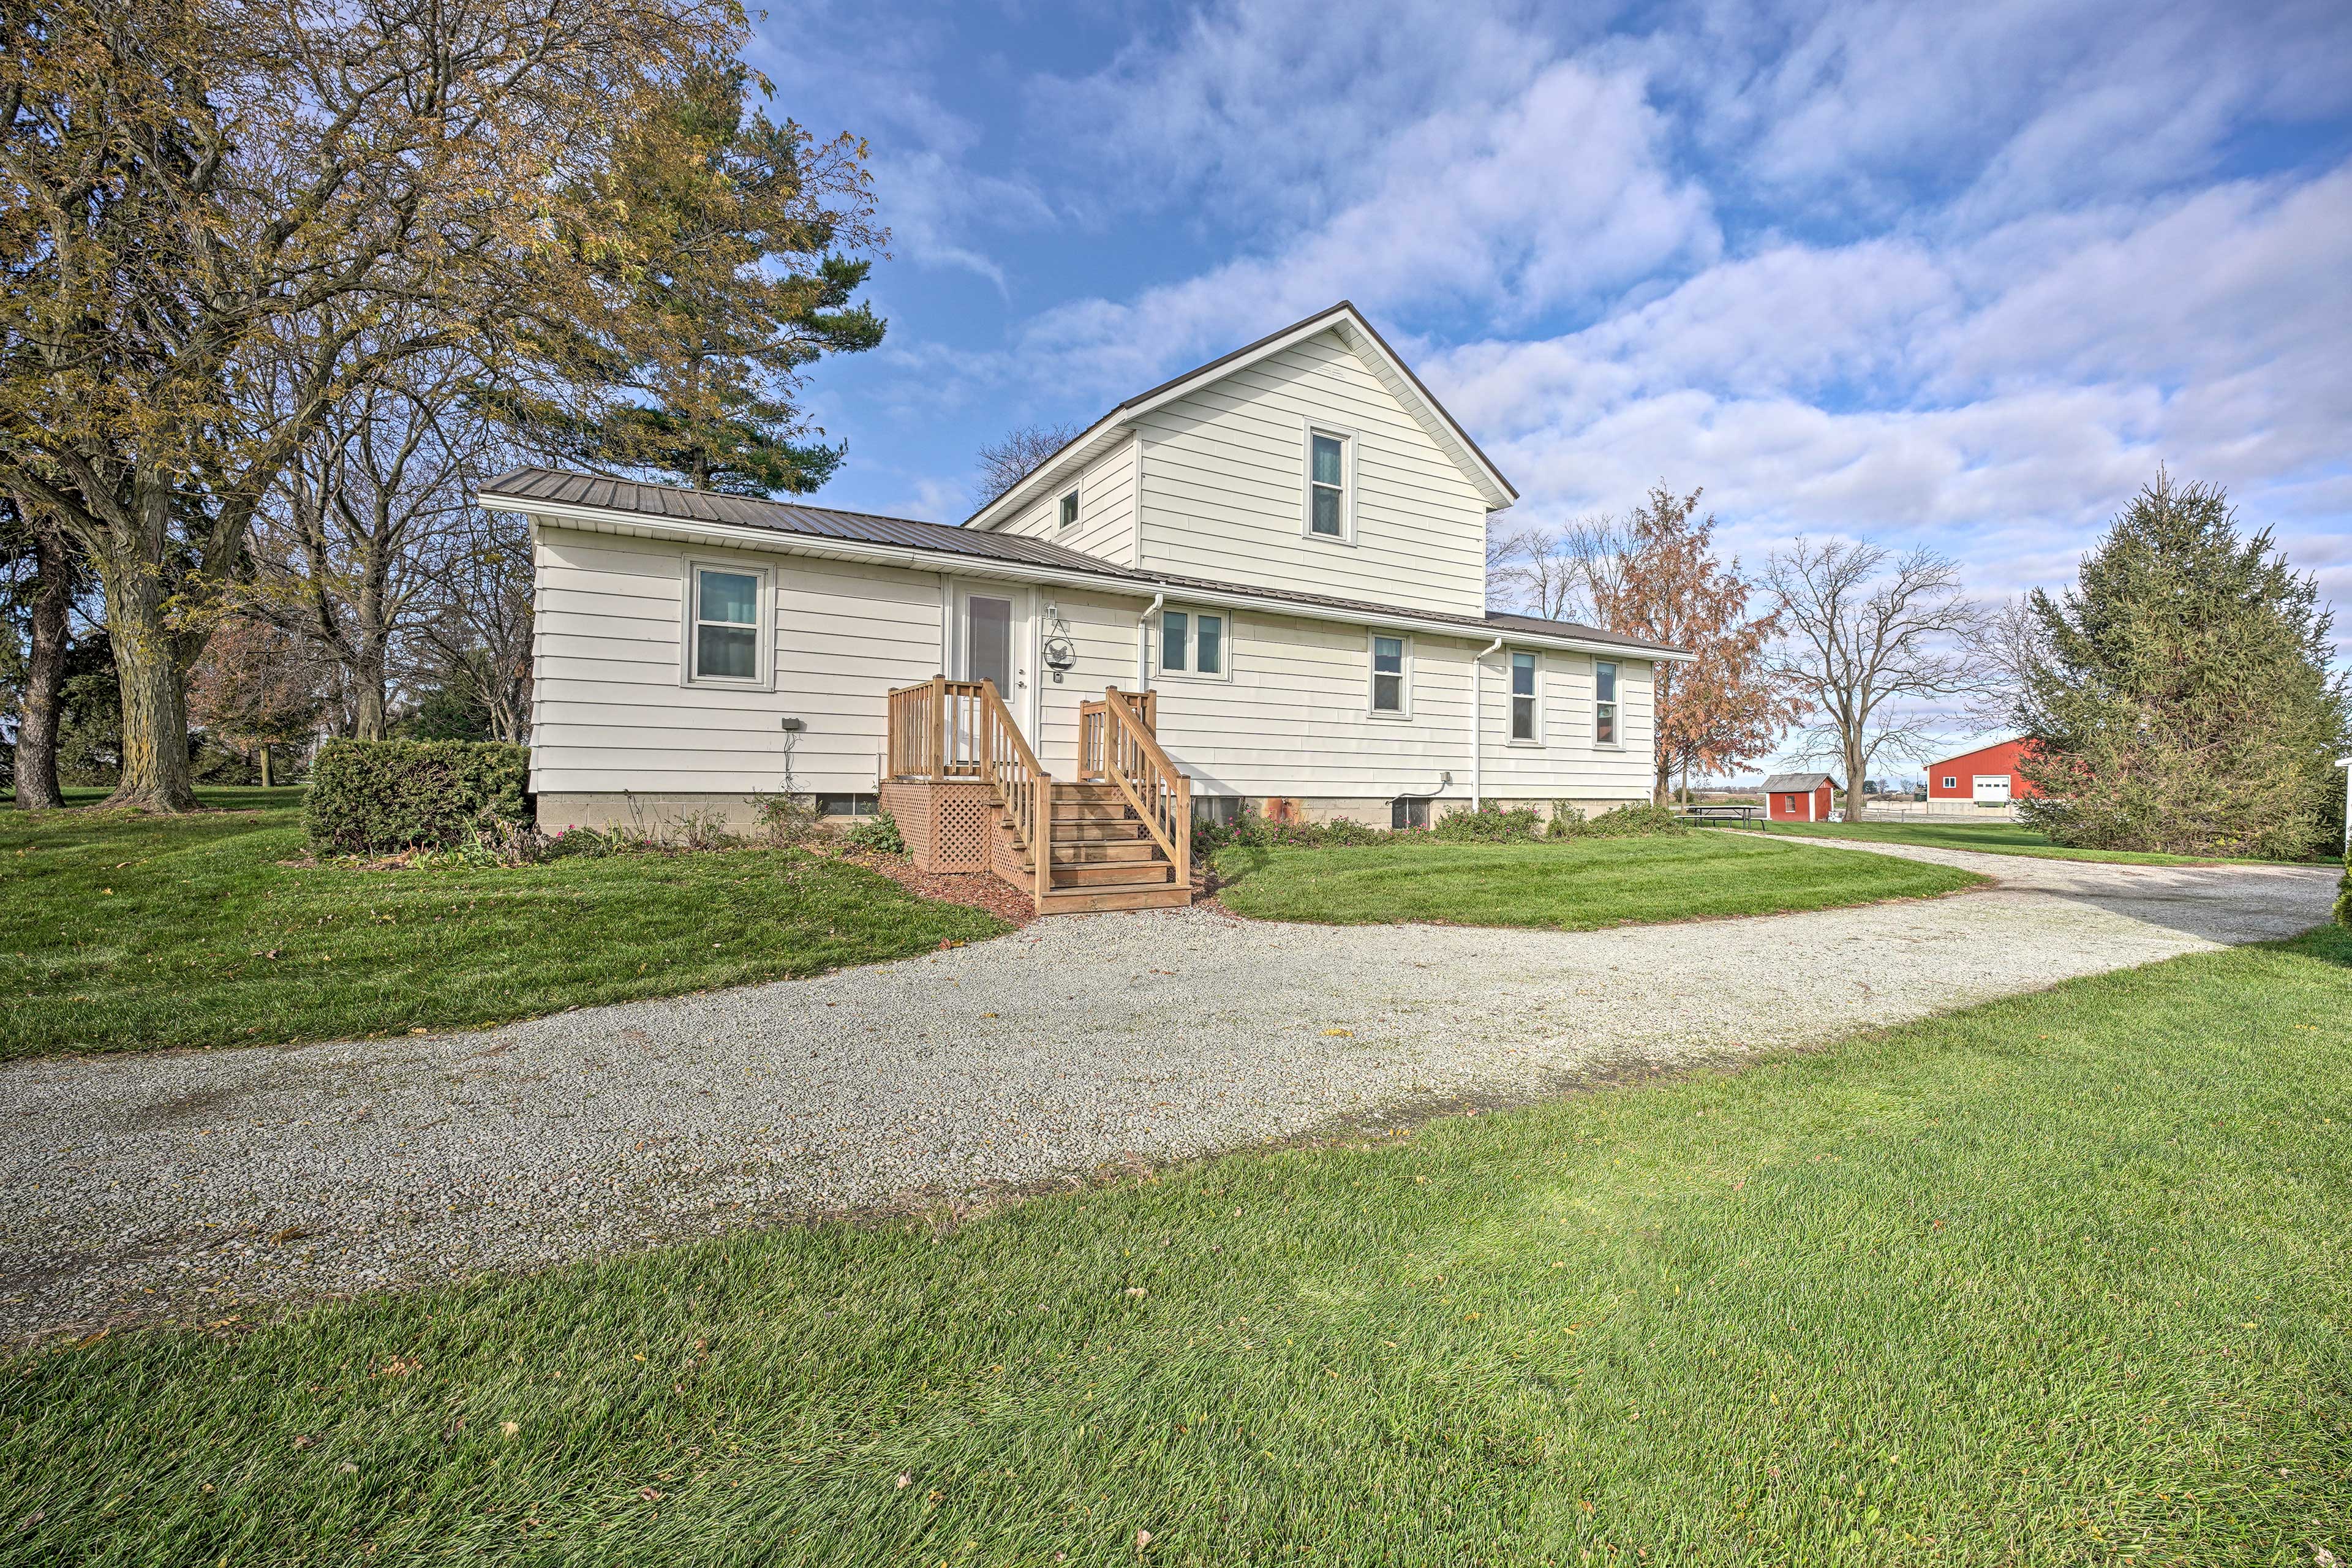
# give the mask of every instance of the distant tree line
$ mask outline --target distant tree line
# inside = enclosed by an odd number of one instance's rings
[[[494,0],[431,8],[370,0],[323,9],[226,0],[31,0],[11,10],[0,89],[0,571],[6,574],[8,749],[19,803],[54,805],[60,777],[104,776],[116,804],[181,811],[205,767],[328,732],[378,739],[396,731],[520,738],[529,722],[530,546],[526,529],[475,504],[481,481],[518,461],[546,460],[737,494],[807,491],[834,473],[845,452],[801,412],[803,375],[820,356],[873,348],[886,324],[856,297],[887,236],[876,223],[861,142],[821,139],[756,107],[766,88],[740,61],[747,24],[734,0]]]
[[[1870,778],[1890,762],[1940,755],[1951,731],[2004,729],[2026,741],[2021,773],[2042,794],[2020,810],[2058,845],[2284,858],[2322,855],[2343,841],[2345,780],[2334,763],[2352,748],[2352,679],[2333,665],[2332,623],[2311,576],[2294,573],[2265,531],[2242,534],[2223,490],[2158,473],[2084,561],[2076,587],[1988,605],[1969,594],[1956,562],[1926,547],[1896,552],[1865,540],[1793,541],[1750,579],[1709,552],[1716,521],[1662,484],[1625,515],[1499,537],[1490,547],[1490,582],[1499,601],[1540,615],[1692,648],[1697,661],[1657,668],[1657,799],[1665,800],[1672,777],[1723,775],[1775,752],[1832,765],[1846,783],[1849,816],[1867,815]]]

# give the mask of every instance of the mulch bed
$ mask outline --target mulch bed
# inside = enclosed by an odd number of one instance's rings
[[[991,873],[952,873],[922,871],[904,858],[842,852],[836,858],[888,878],[917,896],[980,909],[1016,926],[1024,925],[1037,917],[1033,902],[1025,894]]]

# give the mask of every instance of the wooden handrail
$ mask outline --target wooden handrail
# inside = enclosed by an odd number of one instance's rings
[[[893,779],[979,777],[982,772],[978,760],[984,682],[956,681],[936,677],[929,681],[891,690],[887,697],[887,762]]]
[[[1107,777],[1103,767],[1104,716],[1108,704],[1107,700],[1083,703],[1080,708],[1079,776],[1088,782],[1101,782]],[[1129,707],[1138,714],[1145,730],[1156,734],[1156,691],[1121,694]]]
[[[1082,749],[1082,768],[1098,763],[1102,775],[1118,784],[1174,868],[1176,886],[1189,887],[1192,835],[1190,782],[1161,748],[1146,717],[1152,704],[1109,687],[1102,703],[1085,706],[1097,713],[1101,737],[1098,755]]]

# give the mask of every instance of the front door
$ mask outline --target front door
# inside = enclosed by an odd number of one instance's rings
[[[957,595],[958,679],[972,681],[992,680],[1016,726],[1026,735],[1033,733],[1032,697],[1024,647],[1027,634],[1026,605],[1015,594],[993,588],[960,590]]]

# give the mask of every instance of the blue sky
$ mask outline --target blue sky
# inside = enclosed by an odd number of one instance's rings
[[[968,511],[975,448],[1015,423],[1092,419],[1118,399],[1345,296],[1361,306],[1518,486],[1514,529],[1625,510],[1653,480],[1706,489],[1728,548],[1751,562],[1797,532],[1932,544],[1960,559],[1986,597],[2071,580],[2079,554],[2157,466],[2228,485],[2245,521],[2269,526],[2352,624],[2352,12],[2342,4],[1700,4],[1655,7],[1486,5],[906,5],[865,3],[778,8],[761,22],[751,58],[777,84],[775,111],[866,137],[892,258],[876,267],[871,299],[891,321],[881,350],[816,368],[809,402],[850,458],[820,502],[954,521]]]

